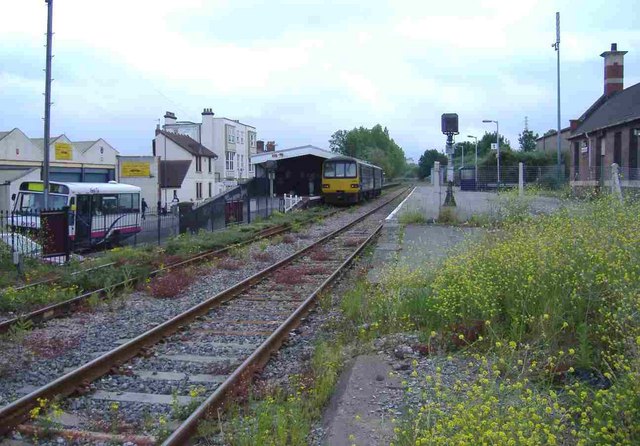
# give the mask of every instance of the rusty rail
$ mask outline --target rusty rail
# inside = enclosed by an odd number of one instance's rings
[[[404,190],[367,213],[297,252],[195,306],[129,341],[24,396],[0,409],[0,436],[8,433],[23,420],[27,418],[30,410],[38,404],[38,399],[50,400],[56,397],[70,395],[77,389],[110,372],[112,368],[129,360],[167,336],[171,335],[196,318],[207,313],[211,309],[229,300],[263,279],[276,270],[290,263],[316,247],[345,231],[401,196],[407,190]],[[320,291],[319,289],[305,300],[306,305],[295,312],[281,325],[241,367],[251,358],[260,357],[262,362],[268,360],[268,356],[264,356],[267,348],[282,344],[282,334],[288,333],[287,327],[300,319],[308,310],[312,301]],[[217,389],[203,404],[211,400],[213,404],[218,404],[219,393]],[[180,438],[191,432],[194,427],[189,425],[176,434]],[[373,235],[348,258],[349,263],[364,247]],[[322,290],[330,283],[330,279],[336,277],[342,267],[321,285]],[[236,380],[225,385],[225,394]],[[239,376],[235,371],[233,377]],[[206,410],[200,409],[199,414]],[[187,421],[194,419],[190,416]]]

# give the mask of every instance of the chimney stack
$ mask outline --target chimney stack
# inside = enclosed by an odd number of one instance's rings
[[[624,89],[623,80],[623,76],[624,56],[628,51],[618,51],[617,47],[617,43],[612,43],[610,51],[603,52],[600,56],[604,58],[604,95],[608,97]]]
[[[271,152],[275,151],[275,145],[276,147],[275,141],[268,141],[266,144],[266,150],[267,152]]]
[[[212,112],[212,108],[204,108],[202,114],[202,122],[200,134],[200,143],[209,149],[214,151],[214,113]]]
[[[264,152],[264,141],[262,140],[257,140],[256,143],[256,148],[258,153]]]
[[[169,125],[174,124],[177,122],[177,119],[174,113],[167,110],[164,116],[165,121],[165,125]]]

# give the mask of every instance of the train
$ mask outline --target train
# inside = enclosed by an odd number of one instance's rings
[[[384,180],[384,174],[382,168],[355,158],[344,156],[337,156],[323,161],[322,172],[322,196],[325,203],[334,204],[347,204],[358,203],[366,199],[372,198],[380,195]]]
[[[141,187],[118,183],[114,182],[105,183],[73,183],[49,182],[49,209],[69,208],[69,238],[73,243],[75,248],[88,248],[108,244],[115,244],[141,231]],[[40,229],[40,212],[44,207],[44,183],[40,181],[30,181],[21,183],[17,196],[11,197],[15,201],[11,224],[16,230],[37,234]]]

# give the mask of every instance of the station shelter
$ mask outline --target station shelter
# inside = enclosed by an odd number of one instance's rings
[[[256,177],[269,178],[271,185],[271,195],[279,196],[287,194],[310,197],[320,197],[322,184],[321,185],[322,165],[324,160],[335,157],[336,153],[310,145],[281,150],[258,153],[251,156],[251,162],[255,167]]]

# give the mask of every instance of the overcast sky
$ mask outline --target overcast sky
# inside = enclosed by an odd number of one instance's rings
[[[562,125],[579,116],[603,91],[603,59],[598,56],[615,42],[625,55],[625,87],[640,82],[640,9],[637,0],[386,1],[220,0],[55,0],[54,18],[52,135],[64,133],[72,140],[106,139],[123,154],[150,154],[155,125],[168,109],[180,119],[200,122],[203,107],[211,107],[216,114],[257,126],[258,139],[277,141],[279,149],[308,144],[328,148],[328,139],[335,130],[383,124],[409,157],[417,158],[426,149],[443,147],[445,138],[440,134],[440,114],[455,111],[460,116],[461,141],[469,134],[479,135],[495,128],[481,119],[499,120],[501,130],[515,147],[527,115],[530,129],[540,133],[556,126],[556,55],[551,45],[555,39],[555,11],[561,12]],[[42,137],[46,15],[46,3],[42,0],[4,1],[0,37],[0,131],[18,127],[31,137]]]

